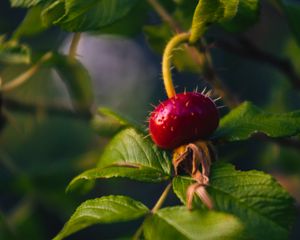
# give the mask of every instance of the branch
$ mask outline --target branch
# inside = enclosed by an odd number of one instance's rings
[[[253,139],[255,139],[268,142],[274,143],[279,145],[282,146],[293,148],[300,151],[300,142],[298,139],[294,138],[273,138],[269,137],[266,135],[261,133],[257,133],[252,136]]]
[[[199,51],[204,51],[204,58],[205,58],[203,70],[203,74],[205,79],[212,84],[215,89],[216,95],[220,96],[228,107],[232,109],[240,104],[240,102],[237,96],[235,96],[223,82],[218,75],[214,68],[211,55],[207,47],[205,47],[203,41],[202,41],[198,47]]]
[[[164,21],[176,32],[179,33],[183,31],[181,27],[172,17],[164,8],[157,0],[148,0],[148,2],[154,9],[163,20]]]
[[[203,54],[201,45],[198,49],[191,46],[185,45],[188,53],[191,57],[201,68],[203,72],[203,75],[206,81],[210,83],[214,87],[215,93],[223,98],[225,104],[231,108],[236,107],[239,103],[237,97],[233,95],[221,80],[218,75],[215,71],[212,62],[210,53],[207,49]],[[161,19],[169,25],[172,30],[178,33],[184,32],[179,23],[169,14],[157,0],[148,0],[148,2],[153,8],[161,18]]]
[[[78,47],[81,36],[81,33],[79,32],[75,33],[74,32],[73,37],[70,45],[69,52],[69,58],[72,59],[76,57],[77,47]]]
[[[238,40],[238,44],[223,40],[221,41],[217,41],[217,45],[225,50],[233,53],[237,55],[264,63],[266,63],[271,66],[278,70],[287,77],[290,82],[296,89],[300,90],[300,77],[297,73],[294,67],[289,60],[278,57],[260,49],[247,39],[241,36]]]
[[[8,98],[3,98],[3,107],[11,111],[29,114],[34,114],[40,111],[41,110],[45,111],[47,114],[52,115],[65,117],[76,118],[89,121],[92,116],[92,114],[89,110],[75,111],[74,111],[62,105],[49,105],[38,103],[28,103],[14,99]]]

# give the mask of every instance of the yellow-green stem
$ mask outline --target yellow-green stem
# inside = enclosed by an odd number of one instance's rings
[[[69,50],[69,58],[72,59],[76,57],[77,47],[78,47],[81,36],[81,33],[79,32],[75,33],[74,33],[71,43]]]
[[[162,69],[163,79],[167,96],[170,98],[176,95],[172,79],[171,68],[171,64],[172,54],[175,48],[179,46],[179,45],[188,41],[190,36],[190,34],[185,32],[176,35],[170,40],[166,46],[166,47],[163,54],[162,65]]]
[[[157,212],[161,207],[165,201],[172,186],[172,183],[169,183],[163,192],[153,208],[152,207],[151,214],[153,214]],[[141,235],[142,235],[143,231],[143,223],[137,230],[132,239],[135,240],[139,240]],[[149,216],[146,217],[146,218],[147,219]]]

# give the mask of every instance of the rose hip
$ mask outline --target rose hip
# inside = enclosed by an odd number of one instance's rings
[[[150,115],[149,129],[152,140],[160,147],[166,149],[173,149],[181,145],[189,143],[199,139],[204,139],[210,136],[218,126],[219,120],[219,116],[217,108],[214,102],[207,96],[200,93],[192,92],[185,93],[181,93],[159,104]]]

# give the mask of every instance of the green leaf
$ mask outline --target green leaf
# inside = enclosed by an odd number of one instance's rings
[[[221,240],[238,239],[243,227],[239,220],[235,217],[229,214],[212,211],[196,210],[190,211],[185,207],[181,207],[172,207],[161,209],[151,217],[146,219],[144,226],[144,232],[145,238],[150,240],[154,239],[159,240],[174,240],[172,239],[181,240]]]
[[[93,180],[102,178],[125,177],[130,179],[137,180],[147,182],[159,182],[167,179],[169,177],[163,175],[158,171],[149,167],[143,167],[145,166],[131,164],[127,166],[125,165],[116,165],[118,164],[100,168],[96,168],[88,170],[79,175],[72,180],[68,186],[66,190],[67,192],[82,188],[82,186],[86,186],[86,182],[93,182]]]
[[[48,25],[54,24],[59,26],[68,31],[92,31],[101,30],[103,27],[113,23],[128,14],[129,12],[138,1],[136,0],[84,0],[86,1],[78,0],[56,0],[49,6],[43,11],[42,17],[44,22]]]
[[[228,21],[221,23],[222,27],[231,32],[240,32],[245,30],[257,22],[259,15],[260,0],[239,0],[238,9],[237,13],[233,18]]]
[[[102,28],[95,32],[93,33],[99,34],[103,34],[116,35],[121,36],[130,37],[134,36],[138,34],[142,31],[142,28],[147,18],[147,14],[141,14],[148,10],[146,5],[146,1],[138,1],[138,2],[125,16],[110,24]]]
[[[22,22],[15,31],[13,35],[14,40],[15,39],[18,39],[22,37],[29,37],[37,34],[40,33],[46,29],[46,26],[43,25],[41,20],[41,16],[42,6],[36,6],[29,9],[25,17]]]
[[[212,168],[212,172],[210,178],[210,183],[207,189],[214,203],[214,209],[234,214],[242,220],[246,228],[245,230],[246,234],[251,239],[269,239],[280,240],[288,238],[289,232],[293,223],[295,210],[293,200],[285,190],[269,175],[259,171],[248,171],[244,172],[235,170],[233,164],[215,163]],[[183,203],[186,203],[186,188],[194,181],[187,177],[176,177],[173,182],[173,190]],[[193,205],[203,207],[198,198]]]
[[[98,135],[106,137],[111,137],[123,129],[128,127],[132,127],[137,129],[141,132],[144,132],[143,128],[136,122],[134,120],[115,112],[110,109],[106,108],[99,108],[98,110],[98,114],[96,114],[92,120],[92,125],[93,129],[97,132]]]
[[[81,111],[85,111],[90,108],[93,101],[93,93],[91,79],[89,73],[79,61],[75,59],[71,59],[66,56],[56,54],[53,58],[54,66],[55,64],[55,69],[60,76],[62,80],[66,86],[72,99],[73,103],[75,109]]]
[[[47,0],[10,0],[12,8],[13,7],[24,7],[28,8],[36,5],[42,2],[49,1]]]
[[[30,48],[26,45],[22,44],[20,44],[16,41],[13,40],[5,42],[4,41],[0,35],[0,62],[2,62],[12,64],[29,64],[31,61],[31,52]]]
[[[113,165],[126,166],[138,166],[141,168],[148,168],[157,171],[161,175],[161,179],[165,179],[169,177],[171,173],[171,161],[169,156],[167,152],[159,149],[151,140],[140,133],[136,129],[129,128],[122,131],[114,137],[104,150],[103,154],[100,159],[98,165],[100,168]]]
[[[134,180],[149,182],[160,182],[169,179],[171,174],[171,160],[167,152],[159,149],[155,146],[151,140],[147,138],[136,130],[132,128],[127,128],[116,135],[106,147],[102,155],[98,164],[98,167],[84,172],[73,179],[69,185],[66,191],[77,189],[85,185],[86,182],[93,181],[100,178],[125,177]]]
[[[103,224],[120,222],[129,221],[139,218],[147,214],[149,210],[146,206],[141,203],[130,198],[125,196],[105,196],[105,197],[89,200],[83,203],[77,208],[75,212],[59,233],[54,239],[55,240],[62,239],[80,230],[95,224]]]
[[[203,35],[207,28],[210,24],[223,22],[229,20],[235,16],[238,10],[239,0],[209,0],[211,1],[203,0],[199,0],[199,1],[194,13],[191,29],[191,33],[190,42],[194,43]]]
[[[263,133],[270,137],[286,137],[296,135],[300,133],[300,111],[278,114],[267,113],[263,111],[251,103],[249,102],[245,102],[233,110],[231,112],[221,119],[219,127],[212,138],[217,139],[221,141],[237,141],[244,140],[250,138],[254,134],[259,133]]]
[[[294,34],[295,38],[297,41],[298,45],[300,45],[300,30],[299,26],[300,18],[300,5],[299,1],[291,0],[279,0],[280,5],[285,13],[286,16],[288,21],[289,26]]]

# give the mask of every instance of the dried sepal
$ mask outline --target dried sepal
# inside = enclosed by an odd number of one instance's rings
[[[190,185],[187,190],[186,195],[187,201],[187,205],[188,209],[192,209],[192,202],[194,194],[198,195],[204,204],[206,206],[210,209],[214,208],[213,207],[213,203],[209,195],[206,190],[206,185],[207,187],[209,183],[210,165],[211,167],[212,157],[210,156],[214,156],[214,152],[212,147],[209,142],[201,141],[196,142],[181,146],[174,151],[173,158],[172,163],[173,161],[174,170],[176,175],[181,174],[187,174],[193,178],[197,182]]]

